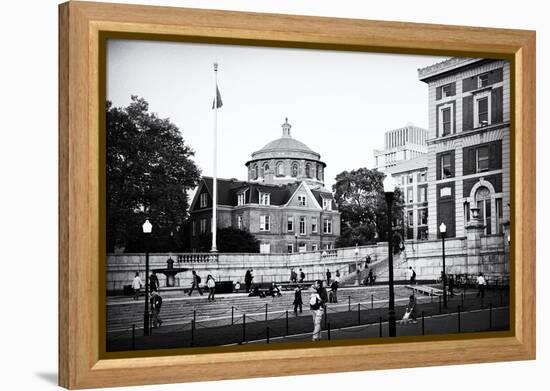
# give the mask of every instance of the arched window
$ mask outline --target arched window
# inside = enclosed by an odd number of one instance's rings
[[[270,168],[268,163],[265,163],[263,167],[264,175],[265,177],[265,173],[266,175],[269,171],[269,167]]]
[[[276,171],[276,175],[279,176],[284,176],[284,167],[282,162],[279,162],[277,165]]]
[[[322,166],[319,165],[317,168],[317,176],[316,174],[317,180],[322,180]]]
[[[311,169],[310,164],[306,164],[305,171],[306,177],[308,178],[312,177],[310,176],[311,174]]]
[[[298,175],[298,165],[297,163],[293,163],[292,166],[292,177],[297,177]]]
[[[491,226],[492,221],[491,204],[491,195],[490,191],[487,187],[483,186],[476,191],[475,195],[476,205],[479,210],[479,219],[484,223],[485,227],[485,233],[489,236],[492,232]]]
[[[255,163],[252,168],[252,175],[253,179],[257,179],[258,177],[258,167]]]

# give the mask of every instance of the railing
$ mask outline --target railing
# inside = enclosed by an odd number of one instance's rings
[[[219,254],[197,253],[186,253],[184,254],[178,254],[176,257],[177,263],[200,263],[217,262],[219,258]]]
[[[159,335],[149,323],[149,336],[144,336],[142,330],[135,323],[123,329],[108,332],[107,339],[108,351],[116,351],[164,348],[231,345],[237,345],[249,343],[269,343],[276,339],[283,340],[288,342],[309,340],[312,335],[311,317],[306,304],[303,313],[287,309],[270,311],[270,303],[258,303],[257,307],[242,309],[236,306],[227,309],[226,314],[217,318],[205,318],[200,321],[200,313],[194,309],[192,316],[182,319],[180,323],[169,325],[163,324],[162,328],[171,327],[172,331],[164,331]],[[448,307],[444,309],[441,296],[435,297],[416,296],[415,313],[405,318],[408,297],[395,300],[396,323],[400,325],[413,323],[414,330],[403,331],[407,335],[421,335],[429,334],[500,330],[504,329],[502,320],[497,326],[495,310],[505,310],[508,305],[508,290],[499,289],[488,293],[483,297],[477,297],[473,291],[469,293],[464,291],[449,299]],[[329,339],[337,333],[339,339],[360,337],[360,338],[388,336],[388,299],[380,300],[371,294],[360,300],[352,300],[351,296],[340,296],[340,303],[327,303],[322,322],[324,338]],[[462,322],[464,315],[469,312],[479,317],[477,322]],[[430,320],[431,331],[426,332],[426,319]],[[434,331],[434,324],[442,328]]]

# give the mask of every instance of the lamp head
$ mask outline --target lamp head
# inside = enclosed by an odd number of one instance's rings
[[[152,225],[147,218],[146,220],[142,227],[143,229],[143,233],[148,234],[150,234],[152,231]]]
[[[446,232],[447,227],[446,227],[445,223],[442,222],[440,225],[439,229],[440,231],[440,233],[445,234]]]
[[[384,192],[387,193],[394,193],[395,191],[395,181],[391,174],[387,174],[383,182]]]

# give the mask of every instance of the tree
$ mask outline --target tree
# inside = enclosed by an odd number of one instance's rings
[[[231,227],[217,229],[217,245],[218,251],[225,253],[259,253],[259,241],[250,232]],[[212,241],[212,233],[201,234],[199,238],[199,247],[201,252],[207,252],[210,250]]]
[[[379,241],[387,241],[388,217],[388,210],[383,188],[383,182],[385,175],[377,170],[370,170],[365,167],[350,171],[344,171],[336,176],[336,182],[333,186],[335,200],[341,213],[342,225],[341,235],[336,243],[336,247],[348,247],[369,244]],[[392,210],[394,219],[393,228],[395,235],[403,236],[403,198],[400,190],[396,188]]]
[[[148,112],[148,104],[144,99],[132,96],[129,106],[122,108],[112,107],[111,102],[107,102],[106,123],[106,140],[107,154],[106,158],[107,252],[122,247],[127,251],[142,252],[144,248],[142,225],[147,217],[153,225],[150,251],[171,251],[181,248],[183,235],[182,227],[188,216],[188,202],[187,191],[196,186],[201,173],[191,158],[194,154],[193,149],[186,145],[178,128],[168,119],[159,118],[156,114]]]

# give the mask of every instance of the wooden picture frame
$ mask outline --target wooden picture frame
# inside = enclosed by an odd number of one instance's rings
[[[395,368],[535,359],[535,32],[529,31],[267,14],[80,2],[69,2],[59,5],[59,344],[59,385],[72,389],[82,388],[166,383]],[[381,343],[337,345],[323,344],[274,349],[265,347],[253,352],[235,350],[225,353],[194,353],[176,356],[155,355],[105,359],[101,354],[100,342],[104,336],[99,326],[104,312],[100,305],[102,296],[102,259],[105,255],[101,231],[106,218],[102,215],[101,170],[105,160],[100,134],[102,101],[99,65],[103,60],[100,44],[107,31],[112,36],[130,36],[157,40],[207,42],[268,46],[499,58],[511,61],[512,180],[511,197],[514,206],[511,227],[511,309],[511,333],[464,339],[434,338],[427,342],[407,341],[399,338]]]

